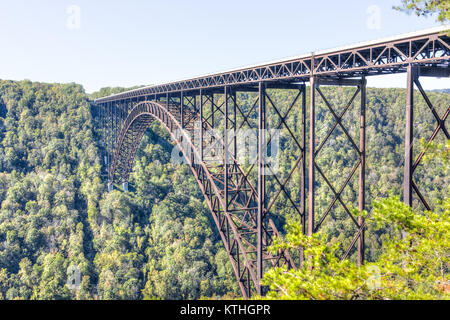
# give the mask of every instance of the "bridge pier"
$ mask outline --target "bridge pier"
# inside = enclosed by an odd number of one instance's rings
[[[403,196],[405,204],[412,206],[412,183],[413,169],[412,171],[413,163],[413,140],[414,106],[414,82],[418,77],[418,69],[410,64],[407,68],[407,76],[406,99],[406,109],[405,116],[406,114],[405,133],[405,146],[404,169],[404,194]]]
[[[181,121],[180,119],[181,123],[181,128],[184,129],[185,127],[184,122],[185,124],[184,117],[184,93],[182,90],[180,93],[180,103]]]
[[[257,227],[257,287],[256,289],[258,294],[261,294],[261,280],[263,276],[263,236],[262,232],[266,206],[265,200],[266,192],[265,194],[266,183],[265,178],[266,156],[266,148],[267,148],[265,135],[266,123],[266,86],[263,82],[259,82],[259,97],[258,120],[258,186],[257,188],[258,198]]]
[[[204,106],[203,93],[203,89],[200,89],[199,96],[200,94],[200,133],[199,131],[200,137],[199,136],[200,149],[199,151],[200,155],[200,162],[203,162],[204,160],[204,128]]]
[[[308,236],[318,231],[336,203],[339,203],[343,209],[351,219],[358,231],[356,233],[351,244],[347,249],[344,258],[348,255],[354,247],[357,241],[357,262],[360,266],[364,261],[364,233],[365,225],[364,220],[360,215],[356,220],[341,197],[345,189],[348,186],[356,171],[359,167],[358,206],[360,212],[365,211],[366,149],[365,151],[366,137],[365,108],[366,108],[366,80],[364,76],[360,79],[338,79],[320,78],[313,75],[310,79],[310,113],[309,156],[309,165],[308,169],[309,175],[308,226]],[[318,155],[338,125],[358,155],[358,160],[342,185],[336,188],[327,176],[321,169],[316,161]],[[316,93],[318,93],[328,110],[333,116],[335,120],[334,124],[323,139],[316,148]],[[320,88],[322,86],[346,86],[356,88],[355,92],[343,109],[342,113],[337,113],[335,107],[330,104],[327,98]],[[316,171],[331,191],[333,195],[333,199],[323,214],[316,221],[315,195],[316,191],[315,189],[317,181],[315,174]],[[344,116],[350,108],[358,94],[360,94],[359,145],[355,143],[348,130],[344,125],[342,121]]]
[[[422,193],[413,178],[415,172],[430,145],[435,139],[437,135],[441,130],[447,140],[450,139],[449,133],[446,127],[445,123],[450,113],[450,108],[449,106],[443,116],[439,115],[435,107],[428,97],[420,82],[420,77],[450,77],[450,68],[434,67],[425,67],[409,64],[407,67],[406,105],[405,116],[405,148],[404,171],[403,194],[403,200],[406,205],[413,206],[413,190],[420,202],[426,210],[432,210],[431,206]],[[421,96],[430,110],[437,124],[436,128],[432,134],[428,139],[424,150],[418,156],[415,161],[413,152],[414,142],[413,127],[414,129],[414,85],[418,88]]]
[[[366,206],[366,198],[365,194],[366,184],[366,103],[367,99],[366,94],[366,88],[367,82],[364,75],[361,80],[360,88],[361,92],[360,115],[360,164],[359,180],[358,201],[358,208],[361,213],[365,210]],[[364,218],[360,215],[358,219],[359,228],[362,228],[358,241],[357,249],[358,255],[357,262],[360,267],[364,262],[365,256],[365,223]]]
[[[311,237],[315,230],[314,224],[315,222],[314,210],[315,200],[315,139],[315,124],[316,118],[315,114],[316,104],[316,96],[315,96],[317,81],[313,75],[310,79],[310,105],[309,116],[310,120],[309,129],[309,159],[308,174],[309,178],[308,197],[308,235]]]

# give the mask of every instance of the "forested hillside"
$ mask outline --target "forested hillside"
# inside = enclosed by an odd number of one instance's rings
[[[94,108],[90,99],[122,91],[117,88],[107,88],[88,97],[80,85],[0,81],[0,299],[198,299],[202,297],[234,297],[239,295],[232,268],[194,177],[187,166],[171,164],[170,158],[172,147],[168,133],[155,122],[142,141],[130,180],[130,192],[115,191],[108,193],[101,165],[101,132],[95,129]],[[403,173],[403,156],[405,89],[374,89],[368,88],[367,135],[368,166],[367,171],[368,208],[373,199],[401,193]],[[356,157],[340,131],[321,150],[318,163],[337,186],[344,180]],[[417,178],[426,196],[436,209],[449,190],[449,168],[436,163],[425,168],[418,167]],[[343,219],[345,214],[337,207],[323,225],[332,241],[346,241],[342,235],[349,236],[354,229],[349,219]],[[416,122],[416,137],[429,137],[436,126],[426,104],[417,95]],[[286,175],[299,154],[283,130],[280,175]],[[322,139],[335,120],[321,101],[317,113],[318,139]],[[286,198],[281,197],[272,210],[280,227],[295,215]],[[352,95],[350,88],[334,90],[325,87],[324,92],[340,111]],[[370,261],[377,257],[383,236],[388,230],[369,231],[367,257]],[[331,192],[322,180],[317,181],[318,198],[317,210],[325,210],[332,198]],[[359,141],[359,121],[357,104],[343,120],[348,125],[355,141]],[[450,104],[450,93],[430,92],[430,99],[438,107],[440,115]],[[76,291],[66,285],[70,266],[79,266],[82,286]],[[344,200],[351,202],[356,199],[357,178],[343,195]],[[292,100],[293,92],[270,92],[275,102]],[[252,96],[241,96],[240,101],[243,111],[251,110]],[[300,178],[297,172],[291,184],[295,201],[299,199],[298,184]],[[300,135],[299,116],[286,119],[295,129],[294,134]],[[268,186],[269,194],[276,191],[269,178]],[[270,117],[270,125],[275,127],[276,117]],[[422,146],[417,139],[416,155]]]

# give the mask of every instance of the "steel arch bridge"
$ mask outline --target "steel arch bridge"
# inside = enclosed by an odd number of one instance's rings
[[[265,270],[272,266],[299,267],[303,261],[302,253],[278,252],[274,254],[266,250],[280,234],[272,216],[281,198],[299,216],[304,234],[310,235],[318,231],[327,217],[338,205],[352,222],[355,230],[344,253],[343,259],[356,252],[359,265],[364,262],[364,246],[365,222],[362,217],[354,217],[343,195],[350,182],[357,177],[358,192],[355,203],[361,212],[366,208],[366,76],[407,73],[405,120],[404,202],[411,206],[414,196],[427,210],[432,208],[413,177],[426,151],[413,158],[414,88],[418,89],[436,122],[436,129],[426,138],[429,144],[441,133],[446,140],[450,138],[446,125],[450,107],[446,105],[446,112],[440,116],[421,85],[420,77],[450,77],[450,48],[449,27],[442,27],[415,33],[329,50],[289,59],[176,82],[137,89],[96,100],[98,118],[103,134],[109,189],[122,184],[124,189],[128,188],[127,184],[137,149],[146,130],[153,121],[159,121],[168,131],[190,167],[203,193],[229,257],[243,296],[247,298],[256,293],[263,293],[260,282]],[[349,168],[342,168],[344,181],[338,186],[318,164],[317,157],[337,127],[358,156]],[[284,129],[296,151],[293,163],[287,172],[280,176],[268,165],[267,154],[273,136],[266,136],[268,117],[278,120],[276,129]],[[239,156],[239,132],[246,128],[256,130],[257,160],[251,165],[244,164]],[[335,121],[321,141],[316,135],[316,113],[317,99],[321,99]],[[352,97],[339,112],[329,101],[323,86],[334,88],[345,86],[355,88]],[[316,212],[316,185],[319,178],[331,191],[332,199],[324,212]],[[356,103],[358,108],[359,141],[353,137],[342,118]],[[289,91],[290,101],[278,101],[273,93],[279,90]],[[253,105],[243,105],[241,95],[254,99]],[[218,136],[207,135],[212,129]],[[302,129],[294,130],[292,123]],[[306,86],[307,81],[309,85],[308,98]],[[268,192],[269,183],[273,192]]]

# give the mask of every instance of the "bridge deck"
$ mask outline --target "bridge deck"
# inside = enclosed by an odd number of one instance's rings
[[[278,61],[271,62],[204,76],[141,88],[102,98],[96,100],[96,103],[101,103],[132,99],[137,100],[151,96],[163,95],[174,92],[197,92],[201,89],[209,90],[226,86],[252,86],[261,81],[283,83],[307,82],[311,76],[319,76],[323,78],[343,79],[356,77],[405,72],[408,65],[413,64],[426,67],[428,66],[441,67],[444,77],[449,74],[450,40],[449,34],[450,26],[440,27],[369,42],[359,43],[354,45],[322,51]]]

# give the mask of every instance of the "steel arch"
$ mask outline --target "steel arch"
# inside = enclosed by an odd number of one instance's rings
[[[126,118],[119,135],[109,175],[110,185],[120,179],[124,182],[128,181],[129,176],[137,149],[146,130],[154,120],[160,121],[169,132],[172,138],[179,146],[199,185],[210,210],[221,237],[223,243],[228,254],[236,277],[243,295],[246,299],[256,292],[260,292],[260,285],[257,273],[257,242],[258,226],[254,208],[257,201],[256,191],[241,170],[236,160],[230,166],[235,168],[233,175],[242,174],[241,183],[237,188],[243,190],[234,192],[249,193],[239,198],[240,210],[230,210],[224,197],[226,193],[224,189],[229,183],[225,183],[226,178],[222,175],[213,174],[210,167],[203,161],[196,161],[201,158],[193,142],[193,122],[196,118],[195,111],[188,117],[189,121],[182,127],[180,121],[182,117],[178,106],[174,104],[164,104],[151,101],[144,101],[135,105]],[[289,268],[296,268],[288,251],[279,252],[275,256],[266,249],[272,242],[272,238],[279,237],[279,233],[272,219],[267,216],[267,222],[260,231],[263,235],[263,259],[273,266],[285,265]]]

